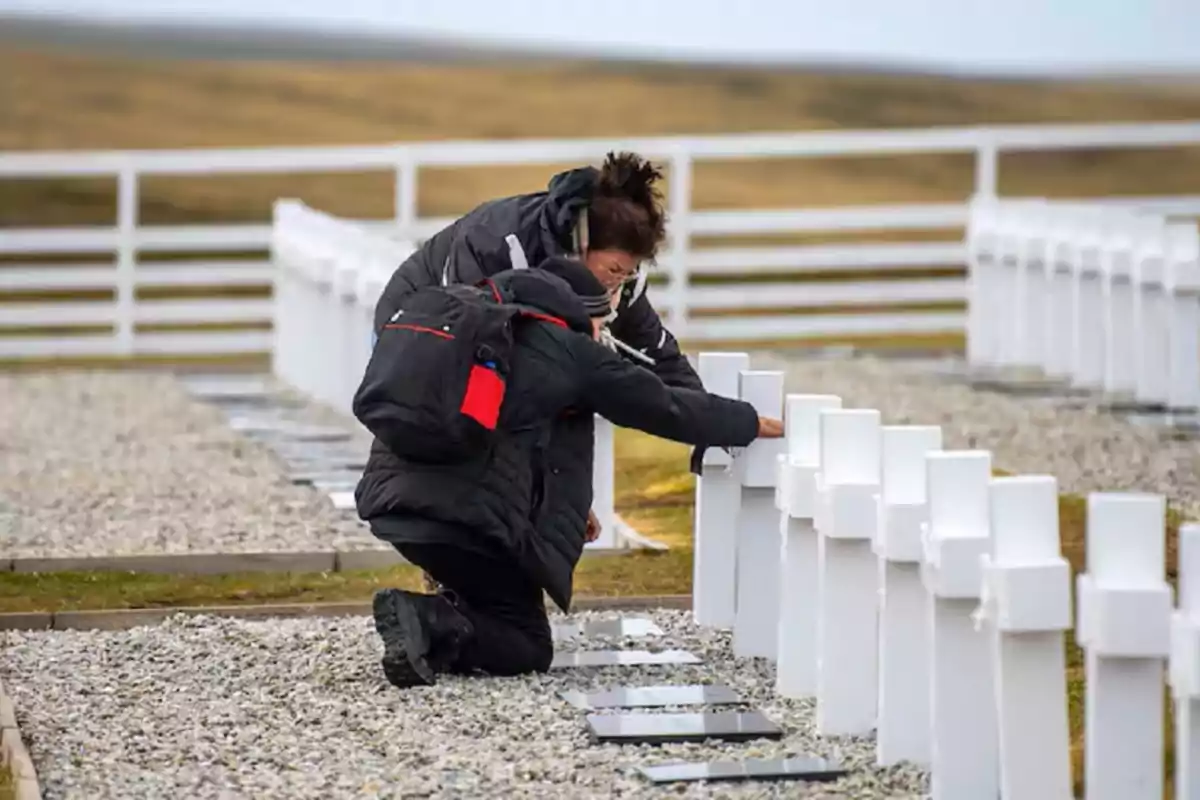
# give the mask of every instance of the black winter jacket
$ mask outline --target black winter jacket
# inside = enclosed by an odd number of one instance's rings
[[[449,465],[420,464],[400,459],[377,440],[355,494],[359,516],[375,525],[416,516],[468,531],[509,554],[565,611],[571,601],[573,572],[584,545],[587,516],[592,505],[593,413],[597,413],[620,426],[636,428],[660,437],[699,446],[745,446],[757,436],[758,417],[752,405],[696,390],[668,387],[648,369],[627,360],[583,334],[591,325],[581,302],[560,277],[538,270],[509,270],[493,278],[517,302],[567,321],[569,328],[528,318],[517,322],[511,371],[500,415],[497,445],[474,462]]]
[[[471,284],[513,266],[505,236],[516,235],[529,265],[535,267],[548,257],[573,254],[573,233],[579,212],[589,204],[593,169],[585,167],[560,173],[552,178],[546,191],[497,199],[483,204],[430,238],[395,271],[382,293],[375,310],[375,325],[377,332],[397,308],[402,297],[415,289],[447,282]],[[654,372],[668,385],[702,390],[700,379],[644,294],[631,284],[626,284],[610,330],[614,337],[655,360]]]

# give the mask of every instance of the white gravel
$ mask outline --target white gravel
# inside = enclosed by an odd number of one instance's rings
[[[382,648],[369,618],[246,621],[203,617],[175,617],[164,625],[121,632],[50,632],[1,634],[0,672],[13,699],[47,798],[338,798],[383,796],[501,798],[702,797],[910,798],[925,792],[926,777],[912,766],[874,770],[870,740],[817,740],[811,730],[811,704],[774,699],[771,667],[764,662],[733,661],[728,634],[698,631],[685,611],[650,614],[666,634],[615,643],[631,649],[688,648],[708,661],[696,666],[620,667],[516,678],[443,678],[437,686],[400,691],[386,684],[377,665]],[[645,747],[590,744],[582,712],[556,696],[564,688],[599,690],[608,686],[727,682],[786,730],[780,742]],[[832,784],[768,783],[694,785],[655,789],[633,771],[641,764],[796,755],[805,753],[842,757],[854,772]],[[574,615],[574,619],[617,617],[615,612]]]
[[[942,425],[945,447],[991,450],[996,467],[1012,472],[1050,474],[1058,478],[1060,491],[1081,494],[1091,491],[1145,491],[1165,494],[1174,506],[1190,518],[1200,518],[1200,444],[1195,441],[1167,441],[1158,430],[1128,422],[1105,411],[1072,409],[1038,400],[973,389],[965,385],[934,376],[927,365],[877,359],[797,359],[776,355],[755,358],[755,368],[786,370],[785,391],[840,395],[845,407],[878,408],[885,424]]]
[[[351,513],[336,512],[327,498],[311,488],[289,484],[284,465],[261,444],[233,431],[221,409],[191,398],[173,375],[99,371],[0,374],[0,538],[5,556],[26,557],[118,555],[200,552],[311,551],[379,545]]]

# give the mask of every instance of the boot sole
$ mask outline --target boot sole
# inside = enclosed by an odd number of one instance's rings
[[[399,688],[436,684],[436,676],[426,658],[429,648],[428,638],[412,603],[399,590],[389,589],[376,592],[373,601],[373,612],[376,629],[385,644],[385,652],[381,661],[382,669],[389,683]]]

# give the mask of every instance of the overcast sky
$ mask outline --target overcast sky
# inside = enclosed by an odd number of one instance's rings
[[[909,64],[972,71],[1054,72],[1083,70],[1200,72],[1200,0],[61,0],[0,0],[0,12],[128,18],[157,22],[200,20],[246,26],[291,25],[348,32],[445,35],[521,45],[562,44],[587,48],[592,54],[632,49],[643,55],[651,50],[670,57],[808,61],[825,59]]]

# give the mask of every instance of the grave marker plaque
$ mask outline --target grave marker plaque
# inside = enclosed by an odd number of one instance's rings
[[[696,743],[711,739],[740,742],[762,739],[781,739],[784,730],[759,711],[664,714],[635,713],[627,714],[594,714],[586,716],[589,732],[598,743],[647,744]]]
[[[576,622],[564,623],[552,626],[552,633],[555,640],[560,640],[578,637],[590,637],[601,636],[613,638],[655,636],[662,635],[663,631],[652,620],[643,618],[630,618],[626,619],[604,620],[580,623]]]
[[[579,651],[556,654],[551,665],[551,669],[616,666],[661,665],[701,664],[701,659],[688,651],[670,650],[654,652],[635,650],[599,650],[597,651]]]
[[[806,756],[786,759],[750,759],[742,761],[680,763],[638,768],[641,774],[655,784],[697,781],[719,781],[760,780],[764,781],[797,780],[811,782],[826,782],[839,779],[848,774],[848,770],[841,767],[839,762],[816,757]]]
[[[690,685],[684,686],[620,687],[590,694],[572,690],[560,692],[560,697],[578,708],[587,710],[611,708],[633,708],[675,706],[736,704],[743,702],[733,689],[721,685]]]

